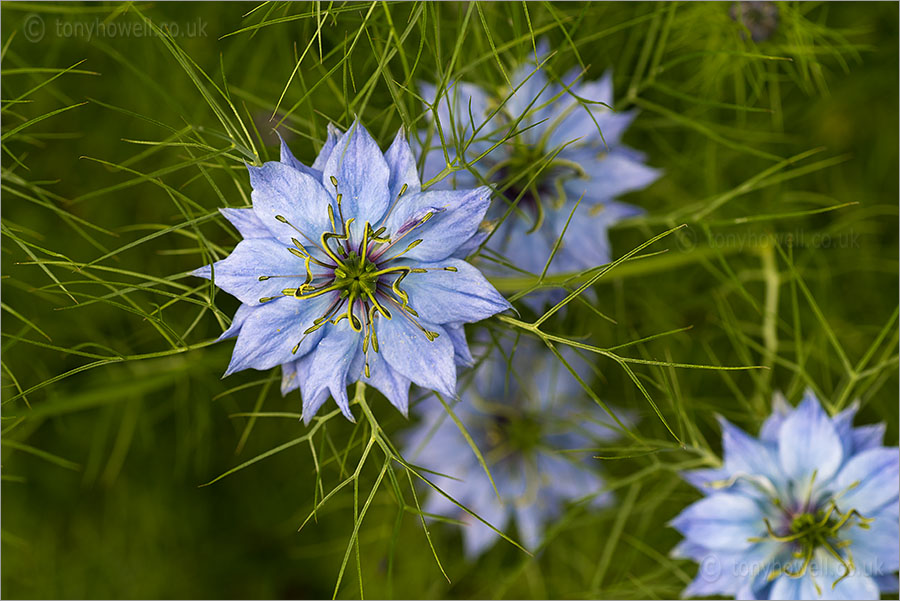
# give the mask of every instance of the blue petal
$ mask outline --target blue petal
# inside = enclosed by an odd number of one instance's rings
[[[836,478],[832,488],[836,494],[836,501],[842,512],[855,509],[863,515],[872,514],[890,501],[896,502],[900,488],[897,481],[900,476],[900,458],[897,447],[870,449],[854,456],[846,463]]]
[[[484,277],[476,268],[462,260],[449,258],[437,263],[421,263],[414,261],[407,264],[413,268],[429,269],[428,273],[414,273],[403,280],[402,287],[408,293],[411,306],[427,321],[439,324],[451,322],[470,323],[480,321],[512,307]],[[454,272],[442,270],[447,267],[456,268]]]
[[[465,259],[479,248],[489,235],[492,229],[488,221],[482,221],[477,231],[451,255],[456,258]]]
[[[440,98],[436,99],[437,91],[435,87],[429,84],[419,84],[427,104],[434,106],[436,103],[437,123],[449,147],[456,147],[455,141],[463,144],[472,141],[473,133],[478,132],[476,138],[483,138],[493,133],[501,126],[498,116],[490,117],[493,112],[490,96],[479,86],[465,82],[455,82],[443,90]],[[491,145],[487,142],[477,141],[468,147],[477,155]],[[429,111],[428,116],[430,120],[434,121],[434,112]],[[441,139],[435,134],[435,139]]]
[[[397,134],[392,144],[384,155],[390,172],[389,183],[389,190],[390,202],[396,202],[405,184],[406,188],[403,194],[412,194],[420,191],[421,186],[417,172],[416,161],[409,144],[406,139],[402,128]]]
[[[853,429],[852,433],[854,453],[859,453],[865,450],[882,446],[886,427],[884,423],[876,424],[858,427]]]
[[[530,550],[535,550],[540,545],[544,529],[545,517],[535,503],[516,507],[515,513],[516,523],[519,533],[520,541],[524,547]]]
[[[732,476],[739,475],[761,476],[776,486],[784,482],[784,477],[779,467],[777,450],[774,446],[760,441],[750,436],[720,416],[719,421],[723,431],[724,469]]]
[[[284,245],[271,238],[253,238],[239,242],[230,255],[223,260],[215,263],[212,271],[208,265],[193,271],[193,275],[210,279],[214,274],[214,283],[220,288],[250,306],[258,306],[262,297],[278,297],[285,288],[296,287],[305,280],[305,276],[293,278],[289,277],[281,277],[260,281],[259,276],[296,275],[305,273],[304,262],[291,254]]]
[[[244,239],[259,238],[270,238],[272,235],[268,229],[258,218],[252,208],[220,208],[219,211],[238,231]]]
[[[299,386],[301,392],[302,402],[301,417],[307,425],[328,399],[330,395],[328,388],[320,388],[313,390],[308,384],[310,377],[310,369],[316,353],[309,353],[293,363],[294,379]]]
[[[252,313],[253,309],[250,305],[244,304],[242,303],[238,308],[229,327],[223,332],[217,340],[217,342],[237,336],[248,316]]]
[[[536,275],[541,273],[551,253],[556,238],[551,239],[550,228],[542,228],[537,231],[529,233],[532,223],[516,214],[511,214],[498,227],[496,232],[487,243],[488,248],[495,251],[517,268]],[[559,267],[559,252],[550,266],[554,269]]]
[[[384,224],[392,235],[402,232],[409,231],[403,240],[411,242],[416,239],[423,240],[418,246],[402,254],[404,258],[427,262],[439,261],[450,256],[477,231],[489,206],[491,190],[485,186],[474,190],[452,191],[428,191],[408,196],[404,196],[388,216]],[[429,212],[434,214],[423,224],[417,225]]]
[[[493,488],[489,485],[480,487],[478,496],[467,506],[483,519],[499,530],[504,531],[510,519],[510,512],[497,498]],[[499,537],[490,527],[466,513],[463,519],[465,526],[463,533],[465,555],[471,560],[482,554],[496,543]],[[487,480],[483,473],[475,472],[475,476]]]
[[[841,440],[831,420],[821,407],[817,399],[811,393],[807,393],[799,406],[787,418],[779,431],[779,458],[781,466],[787,476],[795,481],[805,484],[812,481],[814,472],[816,482],[825,482],[831,479],[841,466],[843,459]]]
[[[897,571],[900,566],[900,551],[898,545],[900,538],[900,526],[898,526],[898,506],[896,502],[875,514],[871,514],[864,516],[872,520],[867,530],[856,525],[842,532],[842,539],[850,542],[849,551],[853,557],[856,568],[870,576],[881,574],[889,574]]]
[[[841,441],[844,460],[848,459],[854,452],[853,430],[852,426],[854,418],[859,408],[859,404],[856,400],[849,407],[842,411],[833,418],[832,422]]]
[[[362,336],[350,328],[345,319],[337,325],[326,326],[327,332],[311,354],[311,361],[309,367],[309,375],[302,390],[304,401],[303,419],[306,424],[311,420],[315,412],[312,408],[307,408],[307,398],[316,399],[327,389],[346,418],[351,421],[356,421],[349,407],[349,400],[346,389],[348,383],[356,380],[359,374],[349,374],[351,365],[361,352]]]
[[[513,73],[512,82],[514,86],[504,106],[504,110],[515,118],[524,117],[518,126],[520,130],[529,125],[536,124],[543,121],[544,123],[528,130],[519,136],[520,141],[531,144],[538,143],[543,132],[550,122],[553,111],[559,107],[552,99],[562,90],[558,84],[549,84],[545,73],[534,64],[526,64],[521,66]]]
[[[832,590],[828,591],[830,584],[826,582],[824,588],[826,592],[826,598],[830,599],[851,600],[869,599],[876,600],[881,598],[878,585],[873,578],[859,573],[853,573],[838,583]]]
[[[294,156],[280,133],[276,132],[280,141],[280,162],[310,176],[319,181],[321,181],[321,171],[319,170],[313,169],[305,165]]]
[[[300,383],[299,379],[297,376],[297,361],[282,364],[282,378],[280,391],[283,397],[284,396],[300,387]]]
[[[799,598],[824,599],[880,599],[877,583],[868,575],[856,569],[846,577],[837,582],[845,573],[845,567],[821,547],[816,552],[814,560],[804,580],[815,581],[823,592],[820,596],[814,588],[813,595]]]
[[[327,162],[323,171],[324,177],[323,182],[330,186],[330,177],[336,177],[338,184],[338,191],[342,196],[342,205],[345,218],[355,218],[354,230],[361,232],[365,223],[376,224],[385,212],[390,202],[388,185],[390,174],[385,158],[378,145],[362,124],[356,121],[338,142]]]
[[[883,574],[885,575],[875,576],[874,579],[881,593],[886,594],[897,593],[900,588],[900,583],[896,574]]]
[[[303,334],[312,325],[314,320],[324,314],[334,299],[334,294],[325,294],[318,298],[303,300],[287,297],[280,298],[254,308],[242,324],[229,366],[224,376],[249,368],[263,370],[296,360],[311,350],[322,336],[324,327],[308,335]],[[295,354],[292,350],[302,339],[303,341]]]
[[[769,599],[778,600],[807,600],[822,599],[817,590],[813,582],[811,574],[809,572],[801,578],[794,578],[784,575],[777,577],[774,581],[770,594]]]
[[[681,472],[681,475],[683,479],[703,493],[708,494],[716,489],[713,484],[719,482],[723,482],[729,480],[731,474],[726,470],[720,468],[718,469],[699,469]]]
[[[474,361],[467,342],[464,329],[463,324],[447,323],[441,325],[445,330],[450,338],[454,348],[454,359],[457,364],[467,367],[474,365]]]
[[[778,439],[778,434],[784,421],[791,411],[792,408],[788,405],[784,396],[781,392],[776,392],[773,398],[772,414],[765,420],[760,429],[759,439],[763,441],[773,443],[777,443]]]
[[[410,380],[397,372],[381,357],[379,353],[369,352],[370,377],[362,379],[378,389],[404,416],[408,416],[408,403]]]
[[[397,308],[392,308],[392,320],[379,316],[376,323],[379,351],[394,370],[421,387],[434,390],[449,398],[456,397],[456,373],[453,344],[443,327],[420,320],[421,325],[427,329],[438,333],[438,337],[431,341]]]
[[[569,217],[575,206],[575,201],[565,203],[561,210],[555,211],[550,215],[549,224],[553,238],[553,243],[562,236],[562,244],[548,272],[554,273],[587,269],[610,262],[611,255],[608,230],[618,222],[642,214],[642,209],[633,205],[612,201],[591,205],[583,201],[578,206],[570,222]]]
[[[749,548],[754,544],[748,539],[765,534],[762,510],[756,501],[743,495],[719,492],[700,500],[689,506],[670,523],[689,540],[700,543],[709,548],[735,551]]]
[[[744,554],[740,553],[730,553],[710,550],[698,545],[687,547],[675,548],[678,552],[674,557],[689,557],[699,563],[699,568],[695,578],[682,593],[681,597],[706,597],[714,595],[735,596],[745,580],[742,569],[746,570],[748,564]]]
[[[617,113],[603,105],[613,106],[613,95],[612,74],[608,71],[599,81],[574,81],[582,72],[576,68],[565,78],[572,92],[565,91],[557,103],[557,113],[564,116],[561,121],[554,120],[552,124],[554,130],[548,140],[548,146],[555,147],[579,139],[579,144],[589,141],[602,150],[606,146],[612,147],[619,144],[621,136],[631,123],[636,115],[636,111]],[[572,93],[587,102],[582,103],[572,96]]]
[[[327,137],[323,146],[313,164],[312,168],[319,171],[323,171],[328,160],[342,135],[342,132],[333,125],[330,122],[327,127]]]
[[[426,183],[441,174],[447,166],[447,160],[439,139],[425,140],[426,147],[416,154],[425,154],[423,166],[421,171],[423,176],[422,180]],[[448,175],[428,187],[429,190],[437,190],[468,189],[477,187],[479,184],[478,180],[472,172],[464,168],[452,172]],[[447,148],[450,162],[456,164],[456,154],[454,148]],[[479,165],[475,164],[473,168],[478,169]],[[416,144],[417,149],[421,146]]]
[[[260,221],[272,232],[272,236],[289,246],[292,238],[299,238],[302,244],[311,246],[318,242],[322,233],[331,230],[328,208],[331,202],[331,197],[318,181],[306,174],[286,165],[275,162],[269,162],[260,167],[248,166],[253,191],[251,195],[255,212]],[[284,217],[289,223],[281,222],[276,216]]]
[[[570,158],[566,152],[566,157],[579,163],[587,175],[586,179],[573,178],[565,181],[565,188],[570,198],[578,199],[583,193],[586,201],[593,202],[611,199],[625,193],[645,188],[660,177],[661,171],[632,158],[625,153],[614,149],[598,158],[586,151],[572,152]]]

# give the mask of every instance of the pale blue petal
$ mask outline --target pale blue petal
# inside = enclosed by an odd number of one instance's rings
[[[454,191],[428,191],[408,196],[404,195],[388,216],[384,224],[393,237],[408,231],[402,241],[408,244],[417,239],[423,240],[416,247],[402,254],[404,258],[428,262],[441,260],[450,256],[477,231],[489,206],[491,191],[487,186],[472,190]],[[428,213],[434,214],[424,224],[418,225]],[[399,253],[405,248],[404,244],[398,243]]]
[[[219,211],[238,231],[244,239],[259,238],[270,238],[272,235],[268,228],[259,220],[252,208],[220,208]]]
[[[437,391],[448,398],[456,397],[456,372],[453,344],[446,332],[439,325],[431,324],[420,320],[421,325],[427,329],[438,333],[438,337],[431,341],[397,308],[392,308],[393,318],[389,320],[379,316],[376,323],[379,351],[393,369],[421,387]]]
[[[335,294],[326,294],[313,299],[301,300],[290,297],[283,297],[254,308],[244,321],[236,342],[231,361],[225,375],[249,368],[263,370],[295,360],[311,350],[322,336],[324,327],[308,335],[303,334],[312,325],[315,319],[323,314],[334,300]],[[302,339],[303,341],[296,353],[292,351]]]
[[[864,516],[873,513],[889,502],[896,502],[898,495],[898,478],[900,478],[900,455],[897,447],[870,449],[854,456],[845,464],[836,478],[833,487],[839,508],[844,512],[855,509]]]
[[[310,376],[310,369],[315,357],[315,353],[310,353],[294,363],[294,376],[300,388],[302,400],[301,417],[307,425],[322,406],[329,399],[330,393],[327,387],[321,387],[313,389],[309,384]]]
[[[488,221],[482,221],[477,231],[451,255],[456,258],[465,259],[479,248],[489,235],[492,228]]]
[[[384,158],[389,168],[389,192],[390,202],[396,202],[402,190],[406,187],[404,194],[413,194],[419,192],[421,187],[417,171],[416,161],[402,128],[397,134],[392,144],[384,154]]]
[[[518,119],[524,115],[524,119],[519,122],[518,129],[523,129],[529,125],[543,121],[548,124],[552,119],[552,114],[557,108],[556,103],[551,101],[555,95],[559,93],[561,87],[557,84],[549,84],[546,76],[542,70],[536,70],[535,65],[523,65],[513,75],[513,82],[518,89],[509,89],[510,95],[503,108],[512,120]],[[520,142],[531,144],[537,144],[541,137],[543,126],[538,126],[525,131],[517,137]]]
[[[823,549],[819,548],[816,553],[814,563],[818,563],[817,570],[811,570],[824,595],[806,598],[818,599],[822,598],[840,600],[869,599],[880,599],[878,586],[873,578],[857,569],[835,584],[835,582],[845,574],[845,567]]]
[[[326,140],[323,146],[313,164],[312,168],[319,171],[323,171],[327,161],[336,146],[338,141],[343,134],[340,130],[336,128],[333,124],[329,123],[327,127],[327,135]]]
[[[413,273],[404,279],[401,286],[408,293],[411,306],[424,320],[439,324],[454,322],[470,323],[480,321],[512,307],[476,268],[462,260],[448,258],[436,263],[422,263],[414,261],[407,263],[412,268],[430,269],[427,273]],[[445,267],[453,268],[457,271],[444,271]]]
[[[763,514],[757,502],[748,497],[741,495],[719,492],[702,499],[689,506],[670,523],[687,538],[704,545],[711,549],[735,550],[746,549],[754,544],[748,539],[765,534]]]
[[[735,596],[743,583],[744,579],[736,568],[741,565],[742,554],[730,554],[722,552],[714,552],[698,547],[698,555],[695,559],[700,565],[696,577],[682,593],[682,597],[706,597],[714,595]]]
[[[488,482],[488,486],[482,486],[476,498],[467,506],[477,515],[500,531],[505,531],[510,519],[510,512],[499,502],[493,489]],[[465,526],[463,531],[464,539],[464,549],[467,558],[474,559],[494,545],[500,538],[496,532],[482,522],[467,513],[463,519]],[[476,471],[476,477],[487,478],[481,473]]]
[[[823,588],[826,592],[825,598],[839,600],[857,600],[868,599],[877,600],[881,598],[878,585],[874,579],[868,576],[858,573],[854,573],[839,582],[831,591],[827,590],[831,583],[825,582]]]
[[[548,221],[554,240],[562,238],[562,244],[548,272],[553,273],[583,270],[611,262],[611,250],[607,231],[619,221],[640,215],[644,211],[639,207],[624,203],[612,201],[591,205],[583,201],[576,208],[575,201],[566,203],[562,209],[551,213]],[[574,208],[574,215],[568,220]]]
[[[695,561],[699,561],[713,552],[700,544],[683,538],[669,553],[669,556],[676,559],[690,559]]]
[[[777,443],[778,439],[778,434],[782,425],[792,409],[781,392],[776,392],[773,398],[772,414],[765,420],[760,429],[759,439],[763,441],[773,443]]]
[[[867,575],[890,574],[900,569],[900,546],[900,526],[898,526],[898,507],[896,502],[876,514],[864,516],[872,520],[867,530],[856,525],[842,532],[842,540],[850,541],[849,551],[853,557],[856,568]]]
[[[300,382],[297,376],[297,361],[282,364],[282,378],[280,390],[283,397],[284,396],[300,387]]]
[[[804,485],[812,480],[814,472],[816,482],[823,483],[832,478],[841,466],[843,459],[841,440],[832,422],[813,395],[807,393],[802,402],[790,416],[786,419],[779,432],[779,460],[784,473],[791,479]]]
[[[388,185],[390,173],[383,154],[375,141],[362,124],[356,121],[338,142],[327,162],[323,171],[323,182],[330,187],[330,177],[335,177],[338,182],[338,191],[342,196],[342,205],[345,218],[355,218],[354,229],[362,233],[365,222],[375,225],[385,212],[390,202]]]
[[[496,116],[492,117],[491,99],[485,91],[476,85],[465,82],[458,82],[448,86],[437,100],[437,115],[440,127],[445,139],[450,147],[456,147],[456,142],[469,143],[476,132],[479,139],[495,133],[500,124]],[[482,150],[481,146],[489,146],[489,144],[476,142],[471,148],[478,155]],[[434,113],[429,111],[428,116],[430,120],[434,121]],[[430,90],[430,94],[433,98],[436,92]],[[435,105],[434,100],[428,104]],[[441,138],[435,134],[437,140]]]
[[[518,529],[521,543],[526,549],[533,550],[537,549],[541,542],[545,521],[545,517],[539,507],[533,504],[522,506],[517,506],[515,512],[516,524]]]
[[[363,377],[362,380],[378,389],[404,416],[408,417],[408,407],[410,380],[397,372],[379,354],[370,351],[369,356],[370,378]]]
[[[888,594],[897,593],[900,588],[900,583],[896,574],[883,574],[885,575],[875,576],[874,579],[879,589],[882,594]]]
[[[769,598],[775,600],[802,600],[823,599],[818,593],[809,572],[805,576],[798,578],[793,578],[783,575],[775,579],[770,594]]]
[[[308,424],[315,412],[306,408],[306,400],[308,395],[312,398],[317,398],[326,390],[330,393],[346,418],[351,421],[356,421],[349,407],[349,400],[346,388],[349,381],[355,381],[359,374],[349,374],[350,368],[357,355],[361,353],[362,336],[350,328],[347,321],[343,320],[339,324],[322,328],[328,330],[311,354],[311,361],[309,367],[309,376],[306,380],[306,386],[303,390],[304,400],[303,421]]]
[[[441,174],[447,166],[447,158],[440,146],[440,140],[436,137],[428,142],[428,149],[424,152],[425,158],[422,170],[422,182],[426,183]],[[428,190],[470,189],[478,186],[479,182],[473,173],[467,169],[463,168],[452,172],[440,180],[429,186]],[[456,165],[456,151],[452,148],[448,148],[449,160]],[[478,170],[479,165],[473,167]]]
[[[750,436],[720,416],[719,420],[723,433],[724,468],[731,476],[742,475],[762,476],[776,486],[784,482],[784,477],[779,467],[777,450],[774,445],[764,443]]]
[[[854,428],[852,432],[854,453],[859,453],[866,450],[882,446],[886,427],[885,423],[881,423]]]
[[[840,439],[843,453],[843,459],[846,460],[855,452],[853,436],[853,429],[852,424],[859,407],[858,401],[854,401],[849,407],[842,411],[833,418],[832,422]]]
[[[260,276],[292,275],[305,274],[305,269],[303,261],[291,254],[284,245],[272,238],[255,238],[240,241],[230,255],[221,261],[216,262],[211,271],[209,266],[204,266],[191,273],[208,279],[213,276],[215,285],[248,305],[255,306],[260,305],[260,298],[281,296],[282,290],[302,284],[306,277],[281,277],[260,281]]]
[[[217,340],[217,342],[237,336],[239,333],[243,324],[254,309],[249,305],[245,304],[241,304],[238,308],[229,327],[223,332]]]
[[[683,479],[703,493],[708,494],[712,492],[718,488],[713,484],[727,482],[730,478],[731,474],[725,469],[720,468],[718,469],[699,469],[681,472],[681,475]]]
[[[280,133],[276,132],[280,141],[280,162],[306,174],[321,182],[321,171],[319,170],[313,169],[304,164],[294,156]]]
[[[474,360],[470,351],[466,338],[463,324],[453,323],[446,323],[441,325],[447,333],[454,347],[454,358],[456,363],[466,367],[470,367],[474,364]]]
[[[572,153],[572,159],[580,163],[586,174],[586,179],[574,178],[565,181],[565,188],[570,199],[577,199],[583,194],[586,201],[592,203],[613,198],[625,193],[645,188],[660,177],[661,171],[646,165],[613,148],[609,153],[602,153],[598,156],[585,150]]]
[[[331,230],[328,209],[332,198],[319,182],[310,176],[284,164],[275,162],[269,162],[260,167],[248,166],[253,191],[251,195],[254,211],[261,222],[271,231],[273,236],[286,245],[291,245],[291,238],[298,238],[302,244],[310,246],[319,240],[322,233]],[[282,222],[276,216],[284,217],[289,223]]]

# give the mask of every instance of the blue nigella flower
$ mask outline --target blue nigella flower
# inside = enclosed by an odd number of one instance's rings
[[[612,496],[602,492],[605,483],[586,455],[602,441],[616,436],[608,421],[598,418],[598,407],[587,399],[578,382],[552,354],[523,339],[519,342],[508,364],[509,348],[486,347],[474,371],[472,385],[463,389],[461,401],[452,408],[483,456],[496,486],[496,492],[483,468],[455,422],[434,398],[416,406],[423,419],[406,438],[405,457],[415,464],[442,475],[430,477],[448,495],[503,532],[514,518],[522,545],[532,550],[540,545],[546,525],[561,514],[567,503],[585,499],[594,506],[608,505]],[[499,539],[497,533],[455,505],[444,496],[432,491],[421,509],[426,512],[462,520],[465,552],[471,559],[485,551]],[[564,354],[571,365],[578,363],[577,354]]]
[[[878,599],[881,593],[898,591],[898,524],[898,448],[883,446],[884,424],[852,428],[856,404],[830,419],[812,393],[808,391],[800,405],[793,409],[777,398],[773,413],[762,426],[759,438],[753,438],[722,418],[724,467],[685,472],[684,478],[707,496],[684,510],[671,524],[686,537],[673,551],[673,556],[692,559],[700,563],[699,575],[684,592],[685,596],[727,595],[742,599]]]
[[[362,125],[356,123],[344,134],[330,126],[328,139],[311,168],[298,161],[283,142],[280,161],[249,167],[253,208],[221,210],[244,237],[227,258],[192,272],[208,279],[243,302],[223,338],[238,337],[226,375],[249,368],[264,370],[281,364],[283,370],[282,393],[301,388],[304,421],[308,422],[330,395],[348,419],[353,419],[345,386],[358,380],[372,384],[406,415],[410,382],[455,397],[457,363],[469,354],[462,324],[482,320],[510,306],[476,269],[461,259],[461,247],[476,233],[489,204],[489,188],[422,191],[412,152],[401,131],[385,154]]]
[[[550,81],[536,62],[521,65],[511,76],[512,90],[504,89],[495,94],[471,83],[455,82],[439,95],[434,85],[422,84],[422,96],[435,109],[427,114],[433,123],[436,119],[445,140],[455,140],[464,147],[459,157],[451,147],[447,157],[436,127],[419,133],[428,150],[423,169],[426,179],[438,176],[450,163],[469,163],[474,172],[465,169],[456,171],[437,185],[466,188],[483,181],[495,185],[506,201],[498,203],[489,215],[496,222],[514,205],[514,210],[491,237],[487,247],[519,268],[540,275],[558,238],[565,232],[562,244],[547,273],[577,272],[610,262],[611,253],[607,230],[621,220],[641,214],[641,208],[613,200],[624,193],[645,188],[657,179],[661,172],[646,165],[644,154],[622,145],[621,137],[636,115],[635,111],[615,113],[606,106],[613,103],[612,77],[609,72],[598,81],[583,81],[581,69],[573,69],[559,81]],[[537,295],[531,304],[538,306],[549,299],[548,295]],[[542,42],[536,55],[547,55],[547,44]]]

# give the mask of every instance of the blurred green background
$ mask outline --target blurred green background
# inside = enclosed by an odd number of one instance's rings
[[[199,487],[232,467],[305,434],[297,419],[247,418],[241,412],[299,412],[299,393],[281,399],[278,373],[243,372],[221,380],[233,344],[212,345],[238,303],[183,273],[231,249],[238,237],[214,209],[250,202],[244,161],[277,157],[276,122],[300,160],[312,161],[330,120],[345,128],[357,114],[385,146],[401,124],[414,131],[425,123],[415,84],[460,78],[493,87],[532,50],[532,38],[547,37],[558,51],[548,66],[559,74],[581,63],[590,80],[613,68],[617,108],[641,110],[624,140],[665,172],[659,183],[626,199],[647,209],[647,217],[612,232],[616,257],[676,224],[689,227],[648,249],[665,253],[624,265],[597,284],[598,306],[615,324],[576,307],[549,329],[609,347],[680,327],[691,329],[631,347],[628,356],[706,365],[763,365],[770,369],[742,373],[650,367],[635,370],[685,447],[681,449],[618,364],[599,358],[594,388],[603,399],[637,414],[640,445],[607,449],[599,461],[622,503],[603,513],[573,507],[535,558],[501,542],[476,565],[463,560],[459,532],[441,523],[428,529],[452,584],[440,574],[413,506],[401,510],[389,487],[379,491],[359,534],[361,579],[351,559],[337,595],[380,597],[568,597],[636,598],[677,596],[697,567],[666,558],[679,536],[664,524],[698,495],[676,477],[679,467],[719,452],[717,412],[755,433],[777,389],[794,401],[810,386],[834,409],[859,398],[861,423],[888,422],[887,444],[897,442],[898,9],[895,3],[778,3],[774,26],[740,25],[732,3],[2,3],[2,371],[2,585],[4,597],[330,598],[353,527],[353,497],[348,488],[334,496],[301,532],[296,531],[312,508],[319,476],[326,492],[358,464],[361,430],[336,419],[313,441],[323,463],[318,473],[305,440],[210,486]],[[369,401],[385,430],[398,433],[407,422],[376,394]],[[366,496],[380,468],[373,462],[361,471],[360,494]],[[498,281],[503,292],[514,293],[522,283]],[[164,41],[148,21],[171,34]]]

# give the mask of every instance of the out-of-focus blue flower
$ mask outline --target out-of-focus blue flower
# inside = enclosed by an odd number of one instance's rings
[[[671,524],[686,537],[673,551],[673,556],[692,559],[701,564],[698,576],[684,592],[685,596],[727,595],[742,599],[878,599],[880,594],[898,591],[898,496],[898,448],[883,446],[884,424],[852,428],[856,404],[830,419],[812,393],[808,391],[800,405],[793,409],[777,397],[772,415],[764,422],[758,438],[753,438],[722,418],[724,467],[686,472],[683,477],[707,496],[683,511]]]
[[[283,369],[282,394],[300,387],[303,400],[303,417],[307,423],[331,395],[347,418],[353,420],[345,386],[358,380],[372,384],[406,415],[410,382],[453,398],[456,388],[456,358],[469,356],[462,324],[482,320],[510,306],[476,269],[459,258],[456,251],[476,233],[489,204],[489,188],[422,192],[410,147],[400,131],[385,154],[362,125],[356,122],[345,134],[330,126],[326,143],[311,168],[298,161],[283,142],[280,161],[249,168],[253,208],[221,210],[244,237],[227,258],[194,271],[194,275],[213,279],[215,284],[243,302],[223,338],[238,337],[226,375],[249,368],[264,370],[281,364]]]
[[[646,187],[657,179],[661,172],[646,165],[643,154],[621,144],[621,137],[637,112],[616,113],[609,109],[613,101],[612,77],[609,72],[598,81],[583,81],[581,69],[573,69],[559,81],[551,81],[537,63],[527,63],[518,68],[511,77],[513,86],[494,93],[467,82],[452,83],[439,96],[434,86],[422,84],[423,99],[436,110],[427,113],[435,127],[419,133],[428,150],[424,164],[425,180],[438,176],[450,163],[468,163],[474,171],[458,169],[436,186],[466,188],[483,182],[494,184],[507,202],[496,203],[489,216],[496,221],[514,205],[514,210],[491,237],[487,247],[503,256],[516,267],[540,275],[557,240],[565,232],[562,244],[547,273],[582,271],[610,261],[609,227],[621,220],[641,214],[640,208],[613,200],[620,195]],[[547,55],[547,44],[541,43],[537,56]],[[549,299],[548,295],[537,295],[536,306]],[[463,147],[460,153],[450,144],[455,140]],[[446,142],[447,150],[437,133],[438,125]]]
[[[617,433],[605,420],[598,419],[598,407],[587,399],[578,382],[560,362],[530,341],[520,340],[510,362],[508,344],[502,352],[496,347],[482,346],[486,356],[480,358],[471,383],[453,409],[483,456],[496,485],[497,492],[457,425],[436,399],[429,399],[416,407],[423,419],[405,440],[406,459],[442,476],[432,476],[434,483],[454,499],[503,532],[514,519],[522,545],[532,550],[540,545],[546,525],[561,514],[567,503],[583,499],[595,506],[608,505],[611,495],[602,492],[605,483],[586,455],[602,441],[612,439]],[[423,506],[423,511],[462,520],[465,552],[472,559],[493,545],[500,536],[440,494],[432,491]],[[579,357],[573,353],[565,355],[570,364],[578,365]]]

